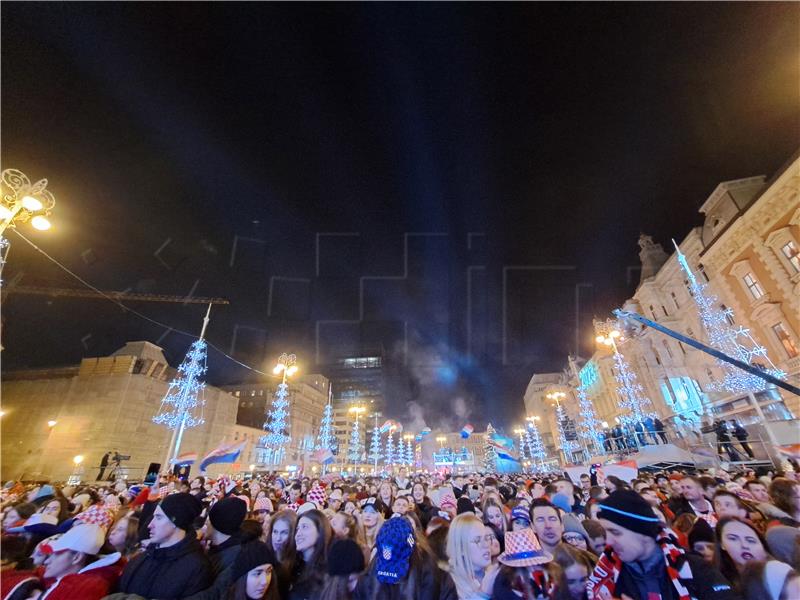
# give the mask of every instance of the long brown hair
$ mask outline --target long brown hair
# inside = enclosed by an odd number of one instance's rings
[[[246,589],[248,572],[246,573],[233,583],[226,597],[226,600],[251,600],[247,594]],[[278,570],[273,568],[270,582],[263,596],[260,600],[281,600],[278,590],[279,585],[278,580]]]
[[[322,588],[315,600],[352,600],[353,594],[349,588],[349,575],[326,575]]]
[[[735,563],[727,551],[722,548],[723,534],[724,527],[731,522],[736,522],[744,524],[752,530],[759,540],[764,548],[768,556],[768,560],[773,560],[769,553],[769,547],[763,535],[753,523],[747,520],[736,517],[724,517],[717,523],[715,532],[716,536],[715,551],[715,566],[719,569],[723,576],[736,585],[737,589],[740,579],[740,575]]]
[[[793,519],[798,520],[798,511],[794,504],[793,491],[796,486],[800,486],[800,484],[787,478],[777,477],[772,482],[769,488],[769,494],[775,507],[785,512]]]
[[[268,526],[265,543],[274,551],[281,564],[291,566],[295,561],[296,551],[294,538],[297,520],[297,516],[295,512],[288,509],[276,512],[271,518]],[[289,524],[289,536],[285,547],[281,552],[274,548],[272,544],[272,535],[275,522],[284,521]]]
[[[303,581],[311,579],[317,579],[321,582],[322,575],[327,571],[327,551],[331,541],[332,534],[328,518],[325,514],[318,510],[314,509],[302,514],[298,519],[298,526],[301,519],[307,519],[312,522],[317,532],[317,539],[313,547],[313,555],[310,561],[306,562],[300,575],[297,581]]]

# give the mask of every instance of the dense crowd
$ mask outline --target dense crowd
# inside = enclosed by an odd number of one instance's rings
[[[794,472],[750,471],[737,472],[643,473],[629,482],[585,473],[575,483],[563,475],[409,474],[402,468],[393,476],[352,478],[329,475],[288,480],[273,474],[243,480],[195,477],[187,481],[165,476],[153,487],[115,483],[81,486],[34,485],[8,481],[2,490],[2,565],[0,595],[3,600],[126,600],[138,599],[245,600],[427,600],[534,599],[579,600],[800,599],[800,486]]]

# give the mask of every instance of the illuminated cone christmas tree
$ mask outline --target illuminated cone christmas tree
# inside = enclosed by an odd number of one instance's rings
[[[166,465],[172,464],[179,453],[185,429],[204,424],[202,409],[205,403],[203,396],[205,385],[202,379],[206,372],[207,345],[204,338],[209,321],[211,305],[209,305],[203,324],[200,337],[192,343],[186,356],[177,370],[177,375],[170,383],[166,394],[162,400],[159,413],[152,418],[153,423],[164,425],[173,431],[172,437],[167,452]]]
[[[697,280],[686,259],[673,239],[677,254],[677,258],[682,268],[687,275],[692,296],[697,306],[701,321],[707,334],[709,345],[725,354],[742,362],[759,366],[768,373],[779,379],[786,379],[786,373],[776,367],[768,357],[766,349],[753,338],[749,329],[733,324],[733,310],[719,308],[717,299],[708,289],[708,285]],[[731,393],[743,393],[763,390],[768,385],[765,380],[738,368],[716,357],[716,365],[725,373],[722,381],[713,383],[708,387],[713,390],[724,390]],[[708,413],[708,407],[703,408]]]

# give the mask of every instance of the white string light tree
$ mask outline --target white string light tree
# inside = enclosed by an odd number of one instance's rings
[[[742,362],[760,367],[764,371],[779,379],[785,379],[786,373],[776,367],[768,357],[766,349],[753,338],[749,329],[734,324],[732,309],[723,309],[719,307],[717,297],[708,290],[708,284],[698,281],[676,242],[672,240],[677,252],[677,258],[688,279],[693,298],[697,306],[701,322],[707,334],[709,345],[723,353]],[[723,390],[732,393],[746,393],[751,395],[766,388],[768,383],[763,379],[716,357],[714,362],[724,373],[723,380],[709,384],[709,389],[719,391]],[[704,412],[709,415],[709,406],[704,406]]]
[[[498,456],[495,447],[490,443],[491,435],[495,433],[495,429],[488,423],[485,438],[485,450],[483,466],[484,472],[489,473],[493,473],[497,471],[497,462]]]
[[[387,470],[391,468],[396,460],[395,453],[393,437],[394,427],[389,428],[386,442],[385,457],[385,465]]]
[[[540,419],[537,415],[526,418],[527,423],[526,436],[533,469],[535,471],[543,471],[546,457],[546,453],[536,421]]]
[[[374,413],[375,423],[372,432],[369,455],[369,459],[373,464],[373,474],[377,474],[378,470],[378,461],[382,458],[381,445],[381,436],[380,429],[378,425],[378,418],[382,415],[379,413]]]
[[[177,376],[170,382],[167,392],[162,400],[159,412],[151,419],[154,423],[166,426],[173,431],[164,463],[169,470],[179,453],[185,429],[201,425],[205,422],[203,418],[204,394],[205,384],[202,378],[207,370],[207,345],[204,338],[210,318],[211,304],[204,318],[200,337],[192,343],[188,352],[177,371]]]
[[[335,447],[335,437],[333,431],[333,412],[331,398],[332,389],[329,385],[329,396],[328,401],[324,409],[319,431],[314,449],[317,450],[325,449],[330,450],[333,454]],[[327,463],[322,465],[324,475],[327,469]]]
[[[289,393],[287,381],[288,377],[297,373],[296,355],[283,353],[279,358],[278,363],[272,372],[277,375],[282,375],[282,380],[277,388],[271,410],[267,413],[268,419],[264,424],[264,429],[267,433],[261,438],[261,443],[266,449],[265,462],[269,464],[280,465],[285,454],[285,447],[292,439],[288,432],[289,406]]]
[[[598,419],[591,401],[588,396],[587,389],[597,380],[597,372],[593,364],[586,364],[582,370],[578,369],[575,357],[569,356],[568,361],[573,374],[579,383],[576,389],[579,403],[580,422],[578,432],[581,437],[596,454],[604,453],[602,430],[602,424]]]
[[[355,469],[361,460],[362,450],[361,438],[359,424],[359,417],[361,413],[365,412],[365,408],[361,406],[353,406],[347,411],[355,416],[351,432],[351,434],[348,454],[348,458],[353,464]]]
[[[630,429],[629,433],[633,433],[637,425],[644,427],[644,422],[648,417],[657,418],[651,399],[645,394],[643,387],[638,383],[636,375],[618,348],[617,342],[625,341],[615,320],[611,320],[594,322],[597,333],[596,341],[610,347],[613,351],[613,357],[615,369],[615,378],[618,384],[617,391],[620,397],[620,406],[625,412],[619,417],[623,426]]]

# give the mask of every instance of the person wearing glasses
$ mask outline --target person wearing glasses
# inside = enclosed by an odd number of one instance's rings
[[[498,571],[498,565],[492,563],[491,555],[493,536],[487,532],[482,522],[472,513],[461,514],[454,518],[450,526],[447,541],[447,551],[449,572],[454,582],[459,600],[482,600],[490,598]]]

